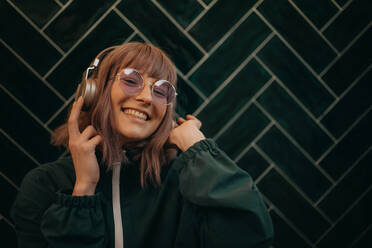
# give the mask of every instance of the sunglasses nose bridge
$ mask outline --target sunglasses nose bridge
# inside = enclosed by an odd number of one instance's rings
[[[151,102],[153,100],[152,97],[152,83],[147,80],[146,82],[144,79],[142,87],[139,91],[136,97],[136,99],[142,100],[146,102]]]

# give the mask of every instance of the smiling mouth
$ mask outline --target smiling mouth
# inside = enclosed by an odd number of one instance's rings
[[[149,116],[146,114],[133,109],[121,107],[120,111],[124,113],[125,114],[127,114],[137,118],[145,121],[149,120]]]

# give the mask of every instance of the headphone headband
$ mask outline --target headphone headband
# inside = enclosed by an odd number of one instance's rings
[[[115,49],[114,48],[110,48],[112,49],[109,49],[103,52],[99,57],[95,58],[95,59],[92,66],[88,67],[86,71],[85,79],[88,80],[86,79],[90,78],[91,74],[92,74],[93,70],[97,69],[99,64],[107,54],[111,52],[111,51]]]

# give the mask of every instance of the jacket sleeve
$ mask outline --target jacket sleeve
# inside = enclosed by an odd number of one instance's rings
[[[42,169],[36,168],[29,172],[23,180],[18,194],[11,211],[17,234],[18,248],[49,247],[104,247],[104,225],[100,201],[100,195],[85,197],[77,197],[54,191],[53,182]]]
[[[56,202],[51,205],[45,212],[42,218],[41,225],[41,231],[48,243],[52,247],[62,247],[81,248],[85,247],[94,248],[98,248],[105,247],[105,224],[102,210],[101,197],[99,193],[92,196],[73,196],[69,194],[61,193],[57,193]]]
[[[246,172],[238,167],[217,145],[212,139],[206,139],[196,143],[174,161],[173,165],[179,174],[179,185],[180,191],[185,200],[194,206],[194,217],[198,222],[196,226],[199,237],[200,247],[269,247],[272,242],[274,234],[272,221],[260,194],[250,175]]]

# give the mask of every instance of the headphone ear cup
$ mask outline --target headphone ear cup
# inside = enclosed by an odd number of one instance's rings
[[[94,79],[85,79],[87,80],[83,80],[78,86],[75,96],[75,101],[81,96],[83,96],[84,100],[84,105],[83,103],[82,111],[89,111],[93,105],[96,93],[96,83]]]

